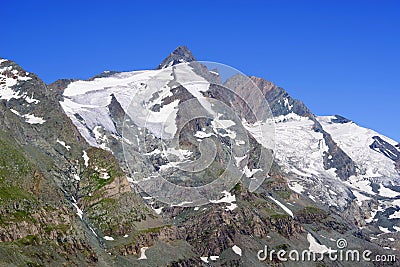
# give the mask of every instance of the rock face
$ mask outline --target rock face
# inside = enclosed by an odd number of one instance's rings
[[[162,61],[162,62],[157,68],[157,69],[161,69],[185,62],[189,62],[196,61],[196,60],[191,51],[185,46],[179,46],[166,58]]]
[[[154,128],[146,128],[138,118],[142,106],[138,105],[134,116],[128,113],[130,90],[149,87],[161,70],[166,72],[168,78],[162,91],[158,90],[145,99],[145,111],[161,116],[163,108],[190,100],[197,101],[192,110],[198,112],[207,108],[200,95],[220,101],[231,107],[239,107],[239,117],[251,126],[255,122],[246,103],[224,87],[235,88],[251,102],[263,101],[250,93],[243,76],[235,76],[223,82],[216,69],[210,70],[198,63],[187,47],[178,47],[155,70],[128,73],[105,72],[86,81],[64,79],[47,86],[35,75],[27,72],[13,62],[0,59],[0,253],[0,265],[93,266],[266,266],[255,257],[264,244],[276,249],[307,249],[311,245],[307,235],[314,235],[319,243],[334,248],[336,239],[345,236],[352,248],[369,249],[378,254],[385,254],[384,246],[397,247],[378,234],[380,229],[387,228],[393,238],[398,238],[395,229],[400,226],[396,215],[400,209],[394,203],[399,192],[398,177],[380,177],[384,172],[374,165],[375,173],[362,169],[365,162],[359,161],[358,154],[345,145],[363,136],[353,136],[340,139],[335,129],[339,127],[355,127],[353,122],[339,116],[324,118],[317,117],[300,101],[294,99],[283,89],[266,80],[255,77],[249,77],[261,91],[274,116],[277,141],[274,151],[276,159],[267,173],[255,160],[262,150],[271,153],[249,129],[249,160],[244,177],[228,192],[224,191],[211,203],[197,207],[184,207],[162,203],[149,196],[132,178],[136,173],[148,177],[153,173],[162,172],[169,181],[184,186],[200,186],[208,183],[220,175],[232,141],[229,137],[229,127],[215,129],[211,119],[195,119],[187,123],[179,109],[173,125],[183,128],[180,134],[180,152],[187,150],[192,152],[188,158],[192,160],[200,156],[198,145],[199,132],[212,133],[211,138],[216,144],[215,163],[194,181],[185,180],[179,170],[169,169],[165,166],[172,159],[180,158],[175,154],[166,156],[161,151],[163,144]],[[400,168],[397,146],[383,136],[367,136],[367,151],[372,152],[370,161],[372,165],[386,160]],[[179,77],[182,73],[210,85],[206,89],[197,91],[185,84],[179,84]],[[258,175],[264,178],[256,191],[249,190],[249,185]],[[285,265],[275,258],[269,265]],[[134,163],[127,167],[124,160],[127,156]],[[326,261],[324,266],[336,266],[336,263]],[[353,184],[355,177],[359,177],[361,182]],[[131,130],[127,136],[124,132],[127,126]],[[123,147],[127,144],[133,149],[127,151]],[[138,101],[133,104],[142,104],[139,94]]]
[[[300,116],[309,118],[314,124],[314,131],[322,134],[328,149],[324,154],[324,166],[325,170],[334,169],[336,173],[341,179],[346,180],[351,176],[356,174],[356,166],[352,159],[340,148],[332,138],[330,134],[325,131],[318,121],[316,117],[301,101],[293,99],[283,88],[278,87],[272,83],[261,78],[251,77],[251,79],[260,89],[268,103],[274,116],[279,118],[287,116],[290,114],[295,114]],[[241,92],[250,91],[248,85],[242,86],[243,80],[240,76],[236,76],[225,82],[225,86],[237,88]]]
[[[374,136],[373,138],[374,142],[370,145],[370,148],[377,151],[381,153],[392,160],[396,162],[397,161],[400,159],[400,151],[394,146],[385,141],[380,137],[378,136]]]

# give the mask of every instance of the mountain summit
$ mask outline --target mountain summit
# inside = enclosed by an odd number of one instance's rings
[[[163,69],[167,67],[181,63],[186,62],[196,61],[196,60],[191,51],[185,46],[178,46],[169,56],[165,58],[162,62],[157,68],[158,69]]]
[[[285,266],[321,266],[310,262],[279,262],[275,258],[260,262],[256,254],[264,248],[299,250],[308,249],[316,256],[338,246],[337,240],[345,238],[352,251],[372,251],[374,255],[400,256],[400,143],[340,116],[316,116],[301,101],[293,99],[285,90],[261,78],[235,75],[222,82],[218,73],[202,64],[196,64],[194,56],[184,45],[176,49],[154,70],[122,72],[104,72],[86,81],[67,79],[47,85],[32,73],[28,73],[12,61],[0,59],[0,266],[9,266],[264,266],[278,264]],[[274,118],[252,120],[250,104],[266,99]],[[274,122],[275,143],[265,142],[262,129],[269,120]],[[343,266],[377,266],[374,262],[352,263]],[[323,266],[336,266],[343,263],[331,262],[326,258]],[[234,114],[225,111],[221,106],[230,108]],[[274,151],[274,157],[268,157],[268,151]],[[253,191],[254,181],[261,181]],[[238,180],[230,180],[238,173]],[[273,158],[270,167],[267,160]]]

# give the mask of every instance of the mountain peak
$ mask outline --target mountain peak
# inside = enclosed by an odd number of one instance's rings
[[[181,63],[195,61],[196,60],[191,51],[185,46],[178,46],[169,56],[165,58],[162,62],[157,68],[157,69],[161,69]]]

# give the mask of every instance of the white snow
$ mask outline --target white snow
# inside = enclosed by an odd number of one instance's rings
[[[36,115],[30,114],[26,114],[22,116],[26,119],[25,121],[30,124],[44,124],[42,123],[46,122],[43,118],[39,117],[34,116]]]
[[[272,200],[279,206],[288,214],[293,218],[294,216],[292,211],[280,202],[271,196],[268,197]]]
[[[378,211],[380,211],[379,207],[378,209],[375,209],[371,210],[370,217],[365,220],[366,223],[371,223],[376,219],[374,219]]]
[[[107,135],[102,133],[102,126],[98,126],[100,125],[96,126],[95,126],[92,131],[95,136],[95,139],[97,143],[98,147],[99,147],[105,150],[111,151],[111,150],[108,146],[107,148],[108,143],[108,139]]]
[[[383,232],[384,233],[391,233],[391,231],[387,228],[380,226],[379,225],[379,230]]]
[[[236,166],[240,167],[238,166],[240,166],[240,162],[244,160],[247,156],[246,155],[242,157],[234,157]],[[247,169],[248,169],[248,168],[246,165]]]
[[[366,196],[365,195],[361,193],[356,190],[352,190],[353,193],[356,198],[357,203],[360,207],[361,206],[363,201],[371,200],[371,198]]]
[[[252,136],[256,139],[256,141],[264,147],[268,149],[274,149],[275,147],[274,139],[272,138],[266,138],[266,136],[269,137],[274,137],[276,132],[272,132],[270,131],[274,129],[270,125],[274,123],[272,122],[261,122],[259,121],[255,123],[251,124],[250,124],[243,120],[242,124],[247,131],[249,131]]]
[[[235,139],[235,144],[238,146],[246,144],[246,142],[242,140],[239,140]]]
[[[146,257],[145,253],[148,248],[149,247],[142,247],[140,250],[140,255],[138,259],[139,260],[147,259],[147,255]]]
[[[323,134],[314,130],[314,122],[307,117],[303,117],[293,113],[279,116],[274,118],[276,136],[275,157],[278,163],[287,174],[288,184],[291,189],[297,193],[307,195],[314,201],[321,196],[324,196],[317,201],[322,200],[325,204],[338,206],[345,205],[346,199],[340,196],[345,195],[345,186],[337,176],[334,169],[325,170],[324,158],[329,149],[324,139]],[[325,184],[336,184],[330,190],[322,185]]]
[[[215,75],[218,75],[219,77],[219,73],[215,71],[211,71],[213,70],[209,71],[211,73]]]
[[[250,170],[247,165],[246,165],[243,170],[243,172],[246,176],[247,178],[251,178],[254,174],[260,171],[262,171],[262,169],[254,169]]]
[[[31,97],[27,96],[24,97],[26,98],[24,98],[27,103],[32,104],[32,103],[37,104],[41,101],[34,98],[34,96],[33,92]]]
[[[17,111],[11,108],[10,111],[19,116],[26,119],[25,120],[25,121],[30,124],[42,124],[46,121],[42,118],[34,116],[36,115],[30,114],[26,114],[22,115]]]
[[[307,239],[309,243],[309,251],[315,253],[319,253],[321,254],[326,253],[332,251],[332,250],[324,245],[319,244],[317,240],[309,233],[308,232]]]
[[[188,201],[184,201],[180,203],[173,206],[183,206],[194,203],[189,201]]]
[[[100,179],[102,179],[106,180],[110,178],[110,176],[107,170],[108,169],[100,169],[99,176]]]
[[[400,219],[400,211],[395,211],[394,213],[389,216],[389,219]]]
[[[108,77],[99,78],[89,81],[77,81],[70,84],[64,91],[64,99],[61,104],[65,112],[71,119],[85,139],[93,146],[100,146],[97,141],[91,134],[92,129],[96,126],[102,126],[106,132],[117,133],[112,121],[107,107],[110,102],[110,95],[113,94],[123,109],[134,123],[140,127],[144,127],[157,137],[172,138],[177,130],[175,121],[178,109],[179,99],[168,104],[162,103],[166,97],[172,96],[172,88],[168,85],[175,77],[177,82],[185,86],[186,88],[206,109],[212,107],[202,93],[208,90],[209,84],[205,79],[197,75],[188,64],[181,64],[172,67],[168,67],[162,70],[137,71],[114,74]],[[153,111],[152,107],[157,104],[160,105],[161,110],[158,112]],[[83,119],[83,121],[78,120],[74,114],[79,114]]]
[[[231,203],[235,201],[236,201],[236,199],[235,195],[232,195],[231,193],[227,191],[223,191],[222,194],[224,194],[224,197],[218,200],[210,200],[211,203]]]
[[[87,168],[89,166],[89,162],[90,158],[88,156],[86,151],[83,151],[83,153],[82,157],[84,160],[84,164]]]
[[[81,218],[79,219],[82,219],[83,213],[83,212],[78,206],[76,203],[72,203],[72,205],[76,208],[77,212],[76,214]]]
[[[376,195],[376,193],[372,191],[371,182],[367,179],[360,179],[360,178],[355,176],[351,176],[346,183],[351,187],[355,188],[361,191],[371,195]]]
[[[237,204],[233,203],[231,203],[228,207],[227,205],[225,210],[228,211],[232,211],[237,208]]]
[[[242,249],[236,245],[235,244],[232,248],[233,252],[238,255],[241,256],[242,256]]]
[[[10,107],[10,111],[18,116],[21,116],[21,114],[17,111],[11,108]]]
[[[304,187],[296,181],[291,181],[288,183],[288,187],[293,191],[299,194],[302,194],[304,191]]]
[[[289,102],[288,98],[285,98],[284,101],[284,105],[288,108],[289,112],[291,109],[292,111],[293,105],[290,105]]]
[[[330,116],[326,117],[318,117],[318,120],[326,131],[331,134],[332,137],[339,147],[356,162],[361,171],[359,177],[369,178],[380,177],[399,177],[399,175],[396,171],[392,160],[382,154],[375,151],[370,148],[370,145],[374,142],[373,137],[377,136],[381,138],[385,141],[394,146],[397,142],[370,129],[361,127],[352,122],[343,124],[333,123],[330,121],[335,117]]]
[[[210,258],[209,256],[210,260],[215,261],[220,257],[218,256],[210,256]]]
[[[69,151],[71,147],[72,146],[67,145],[65,142],[58,139],[57,138],[56,142],[63,146],[63,147],[67,149],[67,151]]]
[[[307,173],[300,171],[293,167],[290,171],[297,175],[298,175],[302,177],[311,177],[313,176],[309,173]]]
[[[216,134],[212,133],[206,133],[202,131],[197,131],[194,135],[195,137],[203,139],[209,137],[213,136],[214,135]]]
[[[92,227],[89,226],[89,228],[96,237],[98,236]]]
[[[308,118],[299,116],[295,114],[291,113],[285,116],[278,117],[276,125],[276,157],[287,172],[292,172],[300,176],[309,177],[322,175],[330,175],[325,171],[323,160],[324,153],[328,151],[328,147],[326,145],[322,133],[318,133],[313,130],[314,122]]]
[[[22,97],[19,93],[13,90],[9,87],[12,84],[8,83],[7,86],[0,86],[0,99],[3,99],[9,101],[9,100],[15,98],[13,99],[18,99]]]
[[[379,195],[380,195],[384,197],[394,198],[400,195],[400,193],[392,190],[383,186],[381,183],[380,186],[379,191],[378,189]]]
[[[236,205],[238,204],[232,203],[236,201],[236,197],[229,192],[228,191],[224,191],[221,193],[225,196],[218,200],[210,200],[210,203],[226,203],[230,205],[226,206],[226,211],[230,210],[231,211],[238,207]]]
[[[20,75],[16,69],[12,70],[12,66],[10,66],[6,67],[0,68],[0,99],[4,99],[4,100],[8,101],[11,99],[17,99],[27,96],[19,93],[21,92],[15,91],[10,87],[17,85],[19,81],[26,81],[31,79],[30,77],[22,76]],[[12,75],[7,75],[6,71],[11,71]],[[30,99],[28,98],[29,99],[25,99],[29,104]],[[1,61],[4,62],[6,61]],[[11,76],[13,77],[8,77]]]
[[[208,262],[208,257],[200,257],[200,258],[203,262],[208,263],[209,261]]]
[[[161,208],[151,208],[157,213],[155,214],[159,214],[158,215],[162,213],[163,207],[159,207]]]

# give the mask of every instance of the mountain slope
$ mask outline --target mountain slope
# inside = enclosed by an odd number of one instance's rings
[[[94,148],[90,148],[71,121],[66,115],[59,104],[60,92],[50,90],[36,75],[26,72],[14,62],[7,60],[1,60],[0,73],[4,82],[0,88],[0,110],[2,114],[0,121],[2,151],[2,169],[9,170],[2,174],[2,190],[5,201],[1,202],[2,210],[2,248],[5,253],[19,249],[17,258],[10,258],[9,261],[21,266],[28,263],[42,265],[86,265],[97,264],[101,266],[108,266],[114,261],[104,250],[104,235],[119,232],[130,231],[135,223],[142,221],[153,214],[130,188],[122,171],[109,152]],[[114,216],[117,211],[123,217],[122,221],[119,216]],[[128,207],[125,202],[135,203]],[[108,178],[100,176],[106,173]],[[58,249],[52,250],[52,246]]]
[[[162,134],[156,125],[167,119],[155,116],[179,110],[179,104],[194,98],[207,111],[207,105],[202,97],[206,96],[223,102],[228,105],[241,102],[235,96],[221,87],[233,88],[249,101],[258,101],[248,94],[249,89],[241,75],[234,76],[223,83],[214,77],[217,70],[209,70],[193,61],[194,57],[181,52],[182,48],[179,48],[169,56],[158,70],[141,71],[122,73],[87,81],[80,81],[69,84],[65,89],[62,104],[66,112],[92,145],[110,149],[121,163],[125,159],[116,143],[128,144],[134,148],[131,156],[142,165],[134,164],[134,174],[140,173],[144,178],[152,172],[159,173],[158,168],[163,171],[174,166],[166,164],[169,160],[168,153],[152,141],[148,143],[148,139],[157,140]],[[381,229],[389,228],[396,235],[397,219],[386,220],[377,218],[393,214],[398,207],[395,198],[388,198],[387,208],[377,212],[373,210],[383,202],[365,195],[351,184],[355,176],[357,186],[362,186],[364,182],[363,165],[352,152],[360,154],[364,153],[353,145],[351,151],[342,146],[341,140],[328,126],[322,118],[317,117],[301,102],[291,98],[285,90],[261,78],[251,77],[252,81],[258,86],[268,102],[274,117],[276,133],[276,142],[275,153],[277,169],[274,176],[264,182],[259,190],[276,191],[281,195],[274,195],[275,198],[291,199],[300,197],[300,201],[291,202],[295,210],[300,210],[308,205],[314,205],[332,212],[344,226],[345,231],[353,231],[365,239],[375,238]],[[190,142],[190,134],[200,134],[195,129],[208,129],[209,123],[198,121],[181,134]],[[252,124],[248,122],[249,138],[255,150],[260,149],[263,143],[253,131]],[[180,122],[176,113],[166,127],[172,130],[163,134],[174,135]],[[159,203],[152,207],[165,218],[169,217],[166,207]],[[391,172],[388,177],[392,180],[391,188],[396,191],[399,176],[397,172]],[[125,115],[132,132],[128,136],[123,134],[123,122]],[[348,120],[338,116],[331,119],[339,125],[345,125]],[[202,85],[192,88],[186,82],[186,77]],[[177,213],[174,208],[171,218],[184,216],[186,209]],[[178,175],[170,177],[176,182],[182,183]],[[247,115],[246,107],[242,105],[242,117]],[[135,113],[130,113],[130,105],[136,106]],[[364,146],[367,151],[374,140]],[[188,219],[183,219],[183,227],[189,223]],[[144,139],[147,143],[145,147],[140,146]],[[249,170],[258,168],[249,164]],[[161,82],[157,88],[151,84]],[[139,93],[144,87],[146,94]],[[382,241],[378,235],[378,245]],[[386,188],[382,187],[383,192],[388,192]],[[387,183],[383,180],[376,184]],[[258,175],[265,175],[262,170]],[[250,210],[259,209],[253,206]],[[115,105],[118,112],[113,111]],[[184,154],[183,160],[189,156]],[[206,130],[201,135],[208,134]],[[145,122],[149,117],[150,123]],[[267,197],[266,202],[272,201]]]
[[[125,72],[105,72],[86,81],[67,79],[46,86],[34,74],[28,74],[13,62],[3,60],[0,64],[2,79],[0,94],[2,110],[0,144],[4,144],[4,151],[16,151],[12,161],[2,163],[3,169],[12,170],[12,163],[21,159],[21,165],[31,166],[29,172],[19,169],[13,171],[27,174],[17,179],[27,183],[15,183],[11,172],[4,173],[5,184],[16,184],[16,201],[3,204],[5,224],[0,229],[3,233],[12,232],[8,225],[16,220],[12,207],[33,198],[43,199],[34,205],[47,207],[47,197],[57,201],[52,204],[61,215],[49,212],[36,214],[29,209],[18,215],[22,224],[29,225],[32,216],[41,220],[35,239],[29,231],[22,236],[14,235],[1,243],[4,254],[14,251],[6,242],[18,242],[19,254],[3,261],[20,265],[29,261],[44,265],[64,263],[69,265],[166,266],[263,266],[282,263],[276,257],[271,261],[259,262],[256,253],[266,245],[272,248],[301,249],[323,246],[335,248],[337,238],[346,238],[351,249],[370,249],[376,254],[397,253],[400,203],[399,175],[395,168],[398,148],[393,140],[361,127],[340,116],[317,117],[302,103],[292,98],[286,91],[263,79],[238,73],[223,81],[217,68],[209,69],[205,63],[197,62],[187,47],[180,47],[164,60],[156,70]],[[51,242],[57,248],[77,256],[73,258],[62,253],[57,258],[31,255],[29,251],[38,242],[41,255],[46,251],[45,242]],[[222,178],[227,177],[227,184],[210,187],[202,194],[193,193],[192,187],[203,187]],[[182,195],[169,195],[170,190],[160,190],[175,185],[189,187]],[[56,220],[53,229],[45,218],[69,217],[67,228]],[[271,140],[264,140],[259,130],[264,126],[276,134]],[[46,189],[32,197],[38,189],[29,187],[39,179]],[[266,100],[271,110],[251,110],[252,106],[259,107]],[[311,262],[299,263],[287,262],[284,266],[310,266]],[[240,170],[238,180],[228,180],[235,174],[234,166]],[[160,176],[166,179],[152,185],[152,179]],[[338,266],[329,260],[323,260],[324,266]],[[11,189],[3,190],[12,201]],[[265,114],[262,121],[257,120],[257,114]],[[231,115],[227,110],[234,110],[238,116]],[[253,85],[261,90],[255,95]],[[365,261],[364,266],[374,266]],[[191,117],[193,113],[203,117]]]

